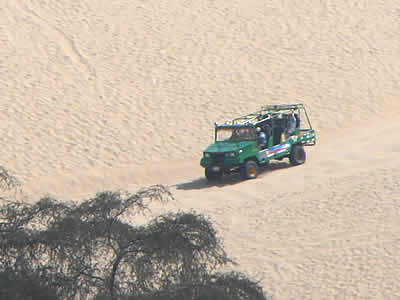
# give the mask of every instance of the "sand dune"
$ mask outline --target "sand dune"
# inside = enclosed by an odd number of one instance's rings
[[[23,183],[24,193],[32,202],[47,192],[61,199],[80,199],[105,189],[125,189],[134,191],[141,186],[158,183],[171,185],[178,202],[154,209],[155,213],[172,209],[195,209],[209,214],[215,221],[229,253],[241,263],[239,267],[260,279],[264,288],[278,299],[400,299],[400,222],[400,138],[400,66],[399,9],[396,1],[310,1],[302,3],[283,1],[152,1],[69,1],[3,0],[0,11],[0,141],[0,163],[15,172]],[[205,181],[199,162],[203,150],[213,139],[213,123],[258,109],[261,105],[303,102],[311,112],[311,118],[318,135],[318,145],[308,150],[308,160],[305,165],[291,168],[284,161],[275,163],[256,180],[241,182],[234,175],[215,187]]]

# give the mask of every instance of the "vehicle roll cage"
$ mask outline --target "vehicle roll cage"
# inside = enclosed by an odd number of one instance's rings
[[[308,124],[310,129],[312,129],[311,123],[304,105],[301,103],[297,104],[271,105],[265,105],[261,107],[261,109],[255,112],[247,114],[243,116],[235,118],[226,122],[222,124],[215,123],[215,128],[227,128],[250,127],[256,127],[258,123],[260,123],[268,119],[275,119],[279,118],[283,114],[287,114],[293,111],[297,111],[297,114],[300,115],[300,111],[303,111],[307,119]]]

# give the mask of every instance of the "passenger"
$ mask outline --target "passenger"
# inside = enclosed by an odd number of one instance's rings
[[[286,137],[288,137],[294,134],[295,132],[297,123],[296,118],[294,112],[295,111],[292,111],[288,118],[287,123],[286,133]]]
[[[231,137],[230,136],[229,140],[235,141],[239,139],[239,130],[237,129],[233,129]]]
[[[263,149],[266,147],[267,141],[266,135],[263,131],[262,132],[260,127],[258,127],[257,126],[256,131],[258,134],[258,143],[260,148]]]
[[[264,133],[265,131],[266,137],[266,147],[268,147],[269,140],[272,135],[272,127],[268,124],[266,124],[263,129]]]

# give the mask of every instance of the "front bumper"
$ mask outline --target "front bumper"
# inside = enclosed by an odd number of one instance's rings
[[[223,171],[227,171],[232,169],[238,167],[240,164],[237,158],[235,157],[224,157],[224,159],[222,159],[216,160],[211,157],[203,157],[200,162],[200,165],[204,168],[206,168],[210,166],[219,168]]]

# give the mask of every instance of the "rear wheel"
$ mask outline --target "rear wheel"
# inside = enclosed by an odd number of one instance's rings
[[[305,163],[306,159],[306,154],[303,146],[301,145],[293,145],[292,148],[289,158],[290,163],[295,166],[295,165],[299,165]]]
[[[258,170],[259,168],[257,163],[251,160],[248,160],[243,166],[241,170],[241,175],[243,179],[253,179],[257,178],[259,170]]]
[[[218,170],[214,169],[214,166],[208,166],[210,167],[206,167],[205,172],[205,177],[210,181],[220,180],[222,178],[223,174],[222,168]]]

